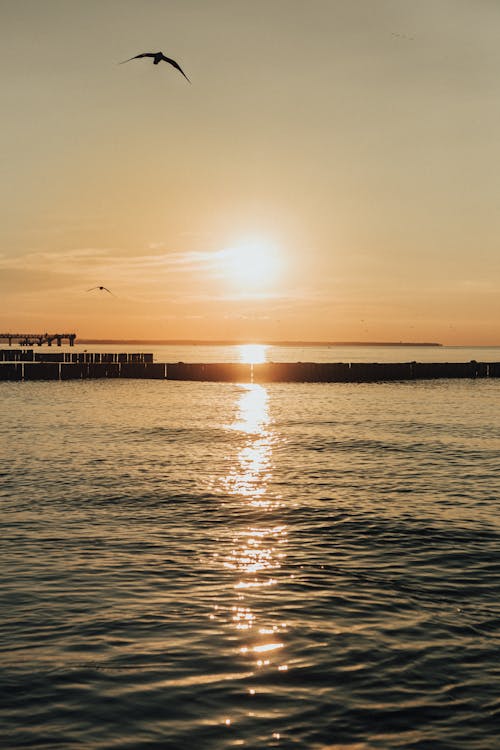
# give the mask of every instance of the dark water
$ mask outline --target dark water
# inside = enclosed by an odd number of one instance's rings
[[[500,712],[499,499],[500,381],[443,381],[430,383],[239,385],[206,383],[82,381],[62,383],[1,383],[0,503],[2,508],[0,661],[1,747],[123,749],[158,748],[284,748],[339,749],[403,748],[492,750],[499,747]]]

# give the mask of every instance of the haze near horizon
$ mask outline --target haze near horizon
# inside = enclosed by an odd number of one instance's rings
[[[0,213],[0,266],[3,282],[0,329],[26,331],[75,330],[80,338],[347,341],[435,341],[447,344],[498,344],[500,211],[497,204],[499,143],[500,6],[490,2],[378,0],[322,0],[224,1],[88,0],[84,3],[26,0],[17,4],[2,2],[0,73],[6,115],[1,150],[3,177]],[[179,62],[193,85],[168,65],[153,66],[150,59],[117,64],[138,53],[159,51]]]

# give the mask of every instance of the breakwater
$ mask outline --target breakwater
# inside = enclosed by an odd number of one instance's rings
[[[500,378],[500,362],[456,362],[350,363],[321,363],[305,362],[285,363],[269,362],[258,364],[236,363],[162,363],[153,361],[153,355],[148,353],[36,352],[31,350],[0,350],[0,380],[22,381],[39,380],[69,380],[107,378],[166,379],[166,380],[256,383],[287,382],[370,382],[403,381],[449,378]]]

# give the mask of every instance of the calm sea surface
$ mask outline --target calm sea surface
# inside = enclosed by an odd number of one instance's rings
[[[417,361],[424,362],[467,362],[472,360],[496,362],[500,361],[500,347],[464,347],[386,346],[279,346],[255,344],[248,344],[232,346],[212,345],[191,346],[187,345],[126,344],[109,346],[109,344],[76,345],[72,350],[65,346],[64,351],[94,351],[153,352],[156,361],[165,362],[239,362],[243,361],[306,362],[405,362]],[[57,351],[56,346],[49,349],[43,348],[47,351]]]
[[[418,748],[422,750],[498,750],[500,729],[500,581],[499,538],[500,380],[448,380],[410,383],[250,385],[128,380],[0,383],[0,500],[2,511],[0,587],[0,748],[59,748],[99,750],[269,748],[325,750],[371,750],[375,748]],[[500,350],[460,349],[279,349],[251,351],[252,358],[301,361],[500,361]],[[237,361],[250,354],[226,347],[118,347],[118,351],[151,350],[163,361]]]

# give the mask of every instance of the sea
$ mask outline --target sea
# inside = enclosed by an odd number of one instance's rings
[[[273,383],[268,385],[115,379],[111,380],[0,382],[0,530],[0,747],[77,750],[225,750],[231,748],[305,750],[497,750],[500,746],[500,379],[368,383]],[[157,361],[500,361],[500,348],[441,347],[157,346],[86,344],[75,348],[91,351],[153,351]]]

